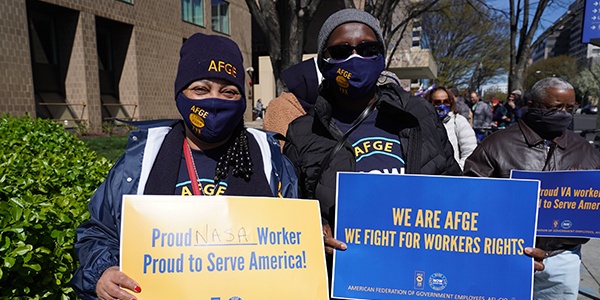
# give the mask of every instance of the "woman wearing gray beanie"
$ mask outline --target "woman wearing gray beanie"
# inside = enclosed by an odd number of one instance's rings
[[[134,294],[141,292],[142,288],[136,281],[119,270],[120,255],[121,203],[123,195],[163,195],[206,196],[223,195],[297,198],[297,180],[292,164],[282,155],[277,139],[270,133],[244,127],[243,116],[246,106],[242,55],[236,43],[226,37],[198,33],[191,36],[181,47],[178,69],[174,87],[174,103],[181,114],[181,119],[139,122],[139,130],[132,131],[126,151],[111,170],[107,178],[94,194],[89,202],[90,220],[77,227],[77,242],[75,246],[80,264],[70,283],[82,299],[135,299]]]
[[[380,28],[376,19],[364,11],[346,8],[331,15],[322,26],[318,38],[318,66],[325,79],[320,86],[320,94],[312,112],[293,121],[288,128],[284,152],[296,166],[301,197],[319,200],[323,219],[325,252],[332,255],[334,249],[346,250],[346,245],[332,237],[332,227],[335,221],[336,172],[341,171],[380,173],[397,173],[460,175],[461,171],[453,156],[453,150],[444,128],[432,106],[420,98],[412,96],[395,83],[378,86],[377,81],[385,66],[385,48]],[[386,145],[386,147],[376,147],[372,145]]]

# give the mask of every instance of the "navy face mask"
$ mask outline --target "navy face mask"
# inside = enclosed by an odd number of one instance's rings
[[[573,116],[570,112],[562,110],[551,110],[536,108],[528,108],[523,116],[523,121],[542,138],[549,140],[551,140],[561,135],[565,131],[571,127],[573,120]]]
[[[435,106],[435,108],[437,113],[440,118],[440,119],[444,119],[448,114],[450,110],[450,107],[444,104],[439,104],[441,105]]]
[[[385,61],[383,55],[379,55],[372,57],[362,57],[354,53],[345,60],[339,61],[331,59],[324,64],[323,77],[329,81],[331,85],[335,85],[335,91],[343,97],[351,100],[362,99],[370,93],[374,88],[381,73],[385,67]]]
[[[246,108],[246,102],[244,97],[238,100],[227,100],[216,98],[210,98],[199,100],[188,99],[183,93],[179,93],[176,100],[176,104],[179,111],[183,118],[184,122],[197,139],[206,143],[216,143],[224,141],[228,138],[243,119],[243,115]]]

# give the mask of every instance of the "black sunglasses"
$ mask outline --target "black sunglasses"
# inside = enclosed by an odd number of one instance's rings
[[[382,43],[375,41],[369,42],[363,42],[355,46],[350,45],[346,44],[333,45],[326,48],[328,52],[330,57],[337,60],[345,59],[352,55],[354,50],[355,50],[358,55],[365,57],[370,57],[378,55],[383,53],[383,47]]]
[[[445,99],[441,100],[438,99],[434,100],[433,101],[434,106],[438,106],[442,104],[449,105],[451,105],[451,103],[449,99]]]

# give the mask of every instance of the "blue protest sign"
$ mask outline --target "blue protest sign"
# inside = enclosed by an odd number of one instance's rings
[[[584,13],[581,36],[581,43],[588,43],[597,44],[593,41],[600,39],[600,1],[596,0],[585,0]]]
[[[525,247],[533,247],[536,224],[537,204],[539,181],[435,176],[373,174],[357,173],[339,173],[336,212],[335,238],[348,244],[347,251],[336,251],[334,255],[332,297],[351,299],[401,299],[421,297],[425,298],[468,299],[530,299],[532,295],[533,275],[533,260],[523,253]]]
[[[541,181],[541,186],[538,206],[539,212],[537,232],[537,236],[576,237],[600,238],[600,194],[600,171],[592,170],[538,172],[520,171],[511,171],[511,178],[536,179]]]

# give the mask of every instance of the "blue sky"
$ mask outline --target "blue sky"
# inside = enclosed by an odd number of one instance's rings
[[[536,35],[536,37],[547,28],[550,26],[567,11],[569,5],[575,1],[573,0],[557,0],[546,8],[543,15],[539,26]],[[504,10],[508,12],[509,0],[491,0],[487,3],[496,8]],[[537,4],[535,0],[530,1]],[[531,11],[532,14],[535,12]],[[532,15],[531,18],[534,16]]]
[[[574,0],[557,0],[557,3],[555,3],[546,8],[534,37],[534,41],[544,30],[550,26],[567,11],[570,4],[574,2]],[[509,0],[491,0],[486,3],[496,8],[504,10],[508,12]],[[507,82],[507,74],[503,74],[498,76],[491,80],[490,84],[501,83]],[[534,0],[530,0],[533,2]]]

